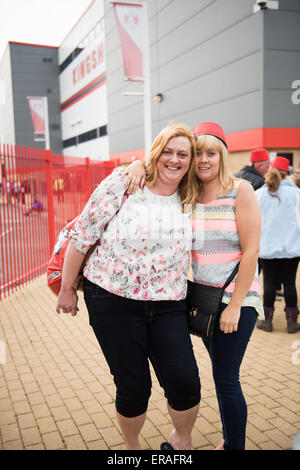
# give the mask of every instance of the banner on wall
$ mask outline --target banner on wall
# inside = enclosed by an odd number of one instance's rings
[[[143,20],[143,6],[140,4],[132,4],[113,2],[114,11],[119,31],[122,46],[124,69],[124,75],[127,80],[134,81],[143,81]]]
[[[27,97],[28,103],[30,110],[35,134],[45,134],[45,120],[46,114],[45,97]]]
[[[45,142],[45,149],[50,149],[49,119],[48,118],[48,101],[47,97],[36,97],[28,96],[27,98],[30,111],[32,119],[34,131],[34,141],[37,142],[41,141]],[[41,134],[45,137],[37,137],[36,134]]]

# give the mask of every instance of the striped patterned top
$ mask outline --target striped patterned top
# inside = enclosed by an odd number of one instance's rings
[[[223,286],[227,279],[242,256],[241,246],[237,229],[236,219],[235,202],[239,185],[244,180],[235,180],[233,190],[228,192],[225,196],[219,196],[217,199],[206,204],[197,204],[192,214],[193,239],[192,262],[192,270],[195,282],[218,287]],[[260,295],[260,289],[257,268],[255,276],[248,293],[243,302],[242,306],[252,306],[258,311],[258,318],[263,319],[264,315]],[[236,277],[225,290],[222,302],[228,304],[235,286],[236,281]]]

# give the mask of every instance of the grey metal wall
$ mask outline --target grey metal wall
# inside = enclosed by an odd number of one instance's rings
[[[10,55],[10,51],[8,46],[7,46],[0,62],[0,80],[3,87],[4,85],[4,98],[3,95],[0,99],[0,139],[1,143],[11,144],[15,144],[14,116],[13,111],[13,104],[12,85],[11,74]]]
[[[152,94],[162,93],[165,99],[160,103],[152,102],[153,137],[168,122],[183,121],[192,126],[201,121],[218,121],[224,128],[226,132],[234,132],[263,126],[262,88],[263,84],[263,59],[262,55],[263,39],[263,14],[253,14],[253,0],[150,0],[149,7],[150,56]],[[123,81],[123,66],[120,42],[112,6],[105,0],[108,98],[110,149],[111,153],[121,152],[144,147],[143,122],[143,106],[142,99],[137,97],[123,97],[121,93],[125,89],[139,89],[139,85],[126,85]]]
[[[263,97],[264,115],[263,117],[264,127],[300,127],[300,105],[293,104],[291,97],[293,91],[291,87],[293,81],[300,80],[300,0],[280,0],[280,11],[264,11],[264,54],[263,59],[264,67],[264,88]]]
[[[48,96],[49,121],[51,150],[55,153],[62,153],[61,134],[60,107],[58,70],[58,52],[57,48],[16,44],[10,44],[11,56],[11,67],[14,109],[15,127],[16,144],[33,147],[44,148],[44,142],[34,142],[34,131],[28,104],[26,96]]]

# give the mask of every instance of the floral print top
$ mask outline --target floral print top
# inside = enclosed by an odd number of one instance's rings
[[[76,249],[82,254],[86,254],[89,248],[101,239],[89,258],[84,269],[84,277],[108,291],[120,296],[138,300],[180,300],[186,298],[187,279],[190,263],[190,253],[192,241],[192,230],[189,213],[182,213],[181,201],[178,192],[170,196],[162,196],[154,194],[149,188],[139,189],[132,195],[125,197],[125,182],[121,180],[123,169],[118,169],[100,183],[90,198],[74,227],[70,235]]]

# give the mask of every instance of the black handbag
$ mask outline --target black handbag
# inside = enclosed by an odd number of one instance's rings
[[[212,341],[215,326],[224,291],[234,278],[238,271],[239,263],[238,263],[233,271],[223,286],[224,287],[217,287],[200,284],[190,281],[188,281],[187,294],[186,300],[187,306],[187,319],[190,333],[198,336],[210,342]]]

